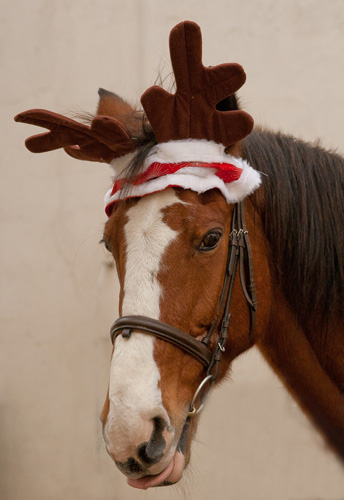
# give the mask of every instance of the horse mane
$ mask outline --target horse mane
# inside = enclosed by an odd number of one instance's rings
[[[271,255],[277,278],[286,297],[304,327],[312,318],[327,325],[332,313],[343,313],[344,295],[344,159],[334,152],[327,151],[317,145],[313,145],[284,134],[257,129],[242,142],[243,155],[253,167],[262,172],[262,187],[250,197],[262,220],[271,251]]]

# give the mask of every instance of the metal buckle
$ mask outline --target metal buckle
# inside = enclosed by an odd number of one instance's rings
[[[198,409],[196,409],[195,404],[197,399],[207,382],[210,382],[210,386],[208,391],[208,395],[212,386],[212,383],[213,375],[207,375],[200,384],[196,391],[190,404],[190,409],[188,414],[188,418],[192,418],[199,414],[202,410],[204,407],[204,402],[201,401],[201,403]]]

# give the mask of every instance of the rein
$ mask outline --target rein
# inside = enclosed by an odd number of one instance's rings
[[[196,416],[202,409],[205,403],[201,402],[197,410],[194,404],[208,382],[212,386],[218,375],[220,362],[226,346],[231,315],[229,309],[233,291],[235,277],[238,267],[242,290],[248,304],[250,313],[250,330],[249,334],[251,342],[255,324],[255,313],[257,309],[257,301],[253,270],[252,252],[244,215],[244,205],[242,201],[235,205],[232,216],[226,270],[222,290],[215,317],[208,331],[201,341],[182,331],[170,325],[148,317],[135,315],[122,317],[116,320],[112,326],[110,332],[112,344],[120,333],[123,338],[130,338],[132,331],[149,334],[168,342],[183,350],[202,364],[207,371],[205,377],[197,389],[190,405],[189,417]],[[222,319],[215,347],[212,351],[209,346],[215,330],[218,326],[222,314]]]

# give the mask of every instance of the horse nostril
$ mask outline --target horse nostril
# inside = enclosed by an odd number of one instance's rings
[[[152,419],[154,426],[149,442],[144,442],[139,445],[137,449],[137,454],[142,462],[148,465],[152,465],[159,462],[164,455],[164,451],[166,447],[166,441],[163,436],[163,432],[167,425],[164,419],[160,417],[156,417]]]
[[[131,474],[141,474],[145,472],[145,468],[140,464],[132,457],[129,457],[125,462],[121,462],[116,460],[115,462],[117,466],[122,473],[126,475]]]

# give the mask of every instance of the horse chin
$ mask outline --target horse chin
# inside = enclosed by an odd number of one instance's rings
[[[132,487],[145,490],[151,487],[164,486],[172,485],[178,482],[182,477],[185,466],[185,458],[182,452],[177,451],[167,467],[163,471],[156,475],[150,475],[142,477],[138,479],[132,479],[128,478],[127,481],[128,485],[132,486]]]

